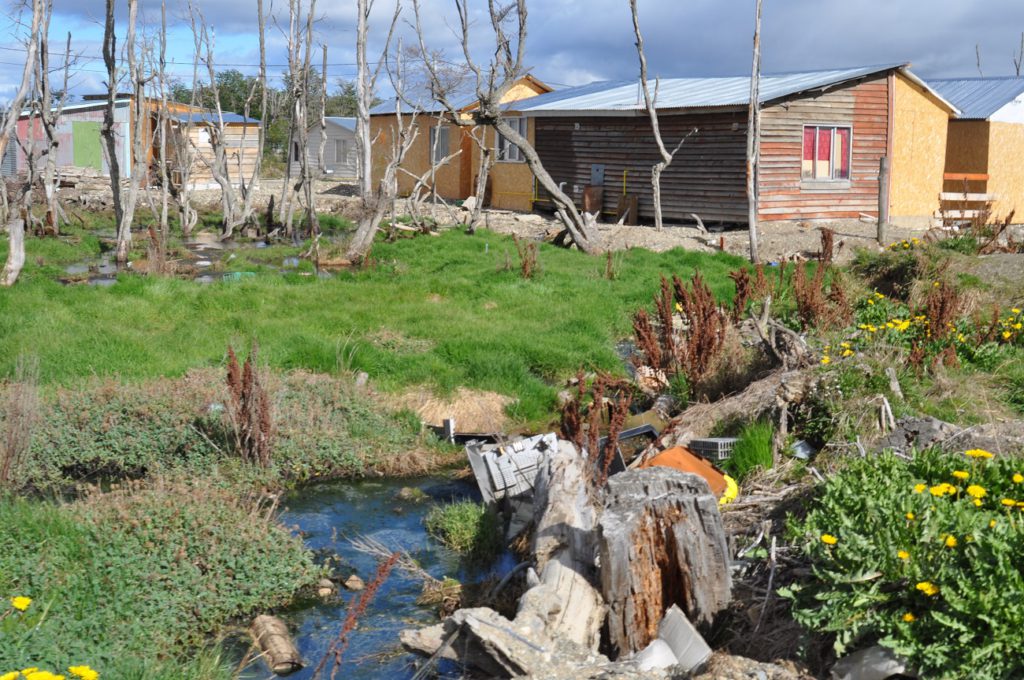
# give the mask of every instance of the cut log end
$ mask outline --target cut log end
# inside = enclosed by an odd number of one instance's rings
[[[286,625],[278,618],[267,615],[261,615],[255,619],[250,629],[250,633],[266,660],[268,666],[276,675],[286,675],[299,671],[304,667],[304,663],[298,650],[292,640]]]

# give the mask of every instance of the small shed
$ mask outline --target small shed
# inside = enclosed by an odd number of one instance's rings
[[[438,163],[448,155],[459,154],[449,162],[437,168],[432,184],[444,199],[458,200],[474,195],[480,166],[480,150],[472,135],[477,135],[491,152],[492,164],[485,193],[485,204],[498,209],[531,211],[534,194],[533,176],[519,150],[491,128],[477,129],[457,125],[436,103],[424,96],[424,103],[416,108],[418,134],[407,154],[398,178],[400,195],[409,195],[419,177],[430,170],[432,162]],[[396,127],[396,111],[394,101],[380,105],[371,111],[371,135],[374,140],[372,156],[374,182],[378,181],[388,160]],[[512,103],[532,98],[552,91],[551,87],[528,74],[516,81],[501,100],[512,108],[516,108]],[[467,118],[478,104],[474,87],[463,88],[463,92],[451,96],[455,106],[461,104],[459,115]],[[526,118],[509,113],[510,122],[532,142],[534,138],[534,127]],[[413,108],[403,103],[402,114],[407,124],[411,120]]]
[[[232,184],[239,184],[241,180],[248,181],[254,171],[259,148],[259,135],[260,121],[230,112],[215,112],[207,110],[190,111],[171,113],[171,132],[180,139],[187,138],[192,162],[190,180],[193,188],[217,187],[211,168],[215,157],[214,142],[221,122],[224,129],[224,145],[228,161],[228,169]],[[176,168],[184,161],[176,157],[174,150],[175,144],[169,144],[169,156],[172,168],[172,182],[181,183],[181,170]]]
[[[927,227],[937,207],[943,177],[947,121],[956,109],[909,71],[907,63],[761,76],[760,103],[762,112],[758,184],[760,221],[842,220],[877,216],[880,158],[892,158],[890,217],[897,224]],[[653,214],[651,167],[660,160],[639,84],[634,80],[593,83],[518,102],[519,113],[535,124],[535,147],[547,171],[579,202],[599,194],[598,207],[613,215],[626,199],[637,199],[639,216],[649,220]],[[750,77],[660,78],[657,103],[663,138],[670,149],[685,138],[676,158],[662,176],[663,210],[667,221],[689,221],[694,214],[709,222],[744,224],[748,221],[745,163]],[[551,205],[549,197],[538,191],[537,206]]]
[[[357,180],[358,172],[358,158],[355,135],[356,119],[352,117],[326,117],[323,177],[344,182],[353,182]],[[323,139],[319,123],[310,127],[307,151],[307,162],[316,174],[320,174],[319,158],[320,146]],[[300,172],[299,145],[296,141],[293,145],[290,160],[292,177],[298,176]]]
[[[1024,91],[1024,78],[1008,77],[933,79],[928,84],[959,108],[961,112],[949,122],[946,158],[944,196],[948,217],[967,219],[984,218],[982,211],[985,205],[991,205],[990,219],[1003,220],[1013,211],[1017,222],[1024,220]]]

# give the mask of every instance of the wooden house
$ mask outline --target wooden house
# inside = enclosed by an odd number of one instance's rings
[[[999,78],[930,79],[928,84],[958,108],[961,112],[949,122],[945,172],[944,201],[944,215],[950,221],[981,219],[1002,220],[1014,211],[1016,222],[1024,221],[1024,99],[1024,79],[1013,77]]]
[[[104,141],[101,135],[107,95],[86,95],[81,103],[64,106],[57,124],[57,169],[66,174],[92,172],[102,175],[109,175]],[[212,137],[216,129],[217,113],[179,103],[168,102],[169,119],[168,157],[172,159],[172,175],[180,178],[180,166],[185,160],[175,153],[172,136],[188,140],[189,158],[192,165],[192,182],[196,187],[215,186],[207,163],[213,159]],[[131,135],[133,111],[132,98],[123,94],[114,101],[114,130],[119,169],[122,178],[130,178],[141,168],[149,169],[158,155],[157,112],[160,102],[146,98],[143,109],[145,122],[142,133],[142,142],[147,154],[143,164],[133,157]],[[234,182],[238,181],[238,168],[250,176],[254,165],[258,142],[259,121],[226,112],[222,115],[227,136],[226,146]],[[19,117],[15,135],[21,143],[11,140],[2,163],[3,175],[11,176],[27,172],[26,149],[45,150],[47,143],[41,120],[31,111],[26,111]]]
[[[759,222],[855,219],[878,216],[879,167],[882,156],[891,158],[890,217],[897,224],[928,226],[937,207],[943,179],[947,122],[956,109],[901,64],[763,76],[760,84],[761,130],[758,180]],[[536,149],[549,173],[581,204],[586,192],[604,213],[614,214],[622,201],[636,197],[641,221],[653,218],[651,167],[660,160],[639,85],[635,80],[597,83],[544,95],[517,103],[518,113],[533,123]],[[694,214],[709,223],[746,224],[749,215],[746,194],[746,159],[749,77],[661,78],[657,102],[663,139],[670,149],[686,137],[672,164],[661,177],[665,221],[691,221]],[[537,207],[550,204],[543,192],[538,192]]]
[[[469,128],[457,125],[432,102],[419,107],[416,116],[417,136],[407,155],[398,179],[400,195],[409,195],[416,182],[416,178],[431,170],[432,156],[436,164],[451,154],[459,154],[446,164],[437,168],[432,185],[443,198],[453,200],[464,199],[474,194],[480,165],[480,150],[472,135],[477,135],[491,151],[492,162],[484,203],[494,208],[525,211],[532,210],[534,195],[533,176],[517,148],[499,135],[491,128]],[[390,155],[396,127],[396,113],[394,103],[378,105],[371,113],[371,136],[374,141],[372,156],[374,182],[379,181]],[[525,76],[515,83],[501,101],[510,104],[551,92],[551,88],[531,76]],[[515,116],[513,123],[532,143],[535,133],[534,126],[525,118]],[[463,104],[459,114],[466,117],[477,104],[472,94],[466,93],[457,99]],[[412,107],[404,106],[402,115],[407,123],[412,120]]]
[[[308,164],[316,175],[329,179],[345,182],[355,182],[358,177],[358,159],[355,134],[356,119],[351,117],[326,117],[325,133],[322,137],[319,123],[310,127],[308,143],[306,151]],[[300,152],[299,144],[294,142],[290,158],[290,171],[292,178],[301,175]],[[319,159],[321,142],[324,138],[324,166],[322,174]]]

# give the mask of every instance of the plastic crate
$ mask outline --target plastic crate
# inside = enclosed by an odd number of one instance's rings
[[[690,441],[687,446],[693,452],[713,461],[720,461],[728,459],[731,455],[734,446],[737,441],[736,437],[717,437],[715,438],[709,438],[695,439]]]

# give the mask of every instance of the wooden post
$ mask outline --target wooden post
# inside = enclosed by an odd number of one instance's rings
[[[757,0],[755,30],[753,42],[753,58],[748,119],[746,172],[747,178],[748,218],[750,249],[750,260],[755,263],[759,262],[757,229],[758,211],[758,200],[757,173],[759,150],[759,84],[761,55],[760,50],[760,35],[762,11],[762,0]]]
[[[887,239],[887,228],[889,220],[889,197],[890,175],[890,160],[888,156],[883,156],[880,160],[879,174],[877,240],[880,246],[885,246]]]

